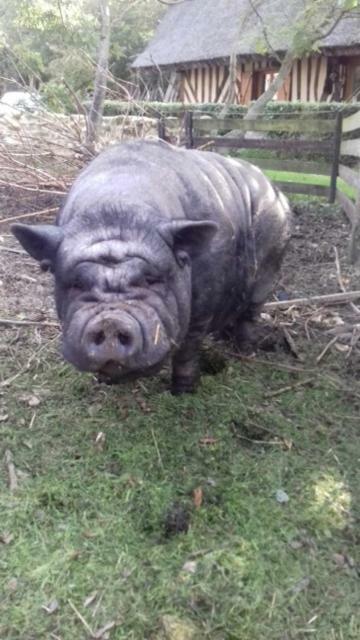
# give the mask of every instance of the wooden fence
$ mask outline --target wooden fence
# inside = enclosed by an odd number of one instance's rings
[[[339,155],[339,165],[338,174],[353,191],[355,196],[353,200],[343,192],[337,188],[336,193],[336,199],[341,206],[349,220],[351,227],[349,253],[351,262],[355,262],[359,256],[359,252],[358,247],[360,231],[360,111],[342,120],[342,138]]]
[[[187,110],[184,120],[184,135],[180,143],[189,148],[204,148],[224,153],[241,150],[241,156],[264,170],[320,175],[329,178],[328,185],[303,183],[293,180],[272,180],[285,192],[320,196],[324,196],[334,203],[336,195],[336,180],[338,172],[338,161],[341,138],[341,115],[327,114],[327,119],[305,114],[290,114],[286,116],[269,119],[262,118],[255,121],[248,121],[241,118],[231,117],[222,119],[210,116],[202,116]],[[159,137],[168,139],[175,122],[170,120],[159,120]],[[252,157],[250,152],[257,149],[256,157]],[[265,157],[270,150],[272,157]],[[266,151],[261,155],[262,150]]]
[[[286,175],[286,181],[276,176],[271,179],[285,193],[324,196],[332,203],[336,201],[341,205],[351,224],[350,247],[350,259],[354,262],[357,258],[357,239],[360,244],[360,137],[353,137],[360,134],[360,111],[343,119],[341,112],[327,113],[325,118],[310,114],[289,114],[271,119],[263,118],[252,121],[237,117],[217,118],[187,111],[184,116],[183,133],[180,143],[188,148],[203,148],[224,153],[228,153],[235,150],[241,152],[241,156],[265,171],[284,172],[293,172],[297,174],[292,180]],[[178,120],[170,119],[160,119],[158,130],[160,138],[171,139],[172,129],[179,126]],[[350,187],[352,198],[339,189],[339,176]],[[311,179],[304,182],[304,174],[314,174],[313,182],[322,182],[326,184],[311,184]],[[253,149],[257,150],[256,157],[250,156]],[[267,157],[261,155],[262,150],[266,150]]]

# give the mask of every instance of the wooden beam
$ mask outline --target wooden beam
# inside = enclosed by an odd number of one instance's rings
[[[341,143],[342,135],[342,113],[338,111],[336,118],[335,132],[333,144],[333,160],[330,185],[329,202],[334,203],[336,198],[337,178],[339,172],[340,152]]]
[[[194,146],[193,131],[193,112],[191,111],[186,111],[185,116],[184,122],[185,134],[185,144],[186,148],[193,148]]]
[[[359,191],[360,191],[360,172],[357,172],[350,168],[345,166],[346,165],[340,165],[339,168],[339,175],[345,182]]]
[[[300,92],[301,90],[300,96],[300,100],[304,102],[308,100],[307,92],[308,76],[308,59],[306,58],[302,58],[301,63],[301,76]]]
[[[194,146],[197,147],[213,142],[215,147],[238,148],[253,148],[277,150],[290,151],[302,151],[311,152],[319,154],[329,153],[332,151],[333,145],[331,141],[314,141],[287,139],[260,139],[260,140],[224,137],[202,137],[194,136]]]
[[[317,304],[331,304],[348,303],[360,299],[360,291],[348,291],[350,292],[345,292],[315,296],[313,296],[306,298],[297,298],[284,301],[280,301],[265,303],[264,308],[265,310],[280,309],[286,309],[295,306],[301,306]]]
[[[339,190],[337,190],[336,195],[336,199],[344,211],[347,217],[352,225],[356,223],[357,219],[357,214],[355,205],[351,199]]]
[[[328,163],[321,163],[289,159],[290,160],[284,159],[280,160],[276,158],[268,158],[264,159],[260,158],[253,158],[245,156],[241,158],[255,165],[264,170],[284,171],[308,174],[323,175],[328,176],[330,175],[331,165]]]
[[[247,120],[240,118],[228,118],[222,119],[210,117],[206,118],[201,118],[194,115],[194,128],[197,134],[212,132],[223,132],[235,130],[247,131],[270,132],[280,132],[299,133],[308,134],[313,133],[321,135],[335,132],[335,117],[327,120],[311,117],[307,117],[267,119]]]
[[[325,186],[321,185],[306,184],[302,183],[291,182],[272,180],[273,183],[282,191],[286,193],[295,194],[302,194],[310,196],[324,197],[328,197],[329,193],[329,188]]]
[[[348,117],[343,120],[343,133],[347,133],[357,129],[360,129],[360,109],[359,111]]]
[[[341,155],[348,155],[353,156],[360,157],[360,138],[353,140],[347,140],[342,142],[340,151]]]

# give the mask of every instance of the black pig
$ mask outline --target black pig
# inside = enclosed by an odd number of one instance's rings
[[[255,166],[212,153],[175,148],[162,141],[135,141],[108,148],[89,164],[76,179],[58,216],[56,225],[29,226],[16,223],[11,230],[29,254],[37,260],[49,265],[55,276],[57,310],[63,329],[63,355],[79,370],[93,372],[113,382],[153,373],[172,355],[174,392],[192,391],[197,383],[199,345],[206,334],[219,332],[230,324],[239,331],[253,318],[271,291],[290,235],[291,216],[287,200]]]

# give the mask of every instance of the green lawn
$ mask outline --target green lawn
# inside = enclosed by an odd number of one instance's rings
[[[10,493],[4,464],[1,473],[0,514],[0,566],[2,593],[0,604],[0,640],[87,639],[94,633],[109,623],[116,624],[108,633],[111,640],[129,639],[296,640],[312,637],[318,640],[357,640],[360,636],[359,577],[355,564],[358,551],[359,441],[358,424],[359,396],[325,369],[310,373],[311,383],[273,397],[266,395],[310,377],[308,373],[288,373],[274,366],[228,360],[227,367],[215,376],[204,375],[198,394],[176,398],[169,394],[165,377],[113,388],[95,385],[90,376],[78,374],[60,360],[53,347],[47,345],[29,368],[2,390],[1,447],[12,452],[20,484],[18,491]],[[2,360],[2,380],[17,373],[25,363]],[[289,501],[282,504],[276,499],[278,490],[286,491]],[[30,407],[29,392],[41,402]]]
[[[271,180],[287,182],[296,182],[301,184],[318,185],[329,187],[330,185],[330,177],[324,175],[308,174],[291,172],[264,170],[264,172]],[[338,188],[352,199],[356,200],[356,190],[345,182],[340,178],[338,178]]]
[[[261,169],[271,180],[285,182],[296,182],[301,184],[318,185],[330,187],[330,179],[329,175],[324,175],[303,173],[287,171],[282,171],[267,169]],[[256,165],[257,161],[265,160],[277,162],[280,160],[277,153],[271,150],[265,149],[246,149],[244,150],[232,151],[229,156],[245,160]],[[352,199],[356,201],[357,191],[340,178],[338,178],[338,188]],[[282,162],[286,162],[286,158],[282,158]],[[317,162],[321,162],[320,158]]]

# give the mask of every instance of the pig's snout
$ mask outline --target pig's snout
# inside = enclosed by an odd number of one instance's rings
[[[141,330],[137,321],[129,316],[119,316],[115,315],[104,315],[96,318],[88,323],[83,338],[83,347],[89,360],[100,370],[110,363],[120,366],[142,349],[143,345]]]

